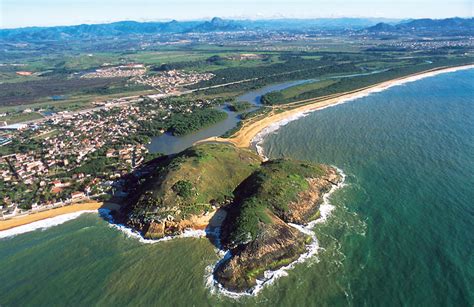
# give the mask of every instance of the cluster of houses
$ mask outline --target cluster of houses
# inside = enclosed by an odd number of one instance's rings
[[[406,40],[402,41],[397,40],[390,42],[386,43],[387,46],[413,50],[430,50],[442,48],[452,47],[457,48],[461,47],[465,48],[468,47],[472,47],[473,43],[473,38],[464,39],[458,40],[453,40],[431,39],[426,38],[421,40],[416,39],[412,40]]]
[[[152,87],[156,90],[163,94],[176,93],[180,87],[198,83],[202,81],[208,80],[214,77],[214,75],[210,73],[203,73],[187,72],[176,70],[170,70],[151,75],[139,75],[131,79],[130,81],[138,84],[147,85]]]
[[[116,178],[127,172],[132,168],[141,164],[148,151],[146,147],[141,144],[133,145],[129,144],[117,145],[119,140],[130,135],[135,132],[138,124],[130,119],[131,114],[137,118],[146,119],[150,116],[141,115],[138,107],[131,106],[126,108],[114,108],[113,113],[109,114],[109,110],[103,110],[72,115],[68,114],[57,116],[39,125],[35,131],[27,130],[13,131],[10,136],[27,143],[32,138],[54,131],[56,133],[41,139],[41,146],[25,153],[16,153],[0,157],[0,178],[4,183],[2,188],[15,190],[20,183],[26,185],[27,189],[21,193],[35,192],[33,187],[41,186],[43,191],[54,194],[58,194],[87,177],[91,179],[93,184],[97,185]],[[55,175],[70,172],[91,160],[91,154],[105,147],[105,157],[114,158],[117,162],[110,174],[74,174],[69,178],[62,178]],[[89,194],[87,190],[72,191],[61,203],[66,203],[83,199]],[[19,203],[11,203],[0,211],[18,213],[17,207]],[[33,207],[37,209],[43,205],[35,203]],[[50,206],[50,203],[45,203],[44,206]],[[4,198],[4,203],[8,203]]]
[[[105,104],[98,108],[76,113],[57,113],[41,123],[21,126],[21,129],[9,129],[7,135],[1,138],[7,142],[14,140],[16,144],[28,144],[30,149],[0,157],[0,179],[3,183],[0,188],[0,215],[15,214],[22,211],[18,207],[25,207],[23,203],[6,198],[8,191],[14,191],[22,196],[21,201],[29,201],[33,195],[40,200],[28,204],[34,209],[42,209],[64,204],[113,191],[114,195],[120,194],[120,178],[143,163],[148,152],[147,148],[142,144],[137,144],[135,137],[141,130],[141,122],[166,121],[174,113],[192,112],[193,108],[201,108],[213,105],[213,101],[201,100],[144,98],[140,97],[118,103]],[[98,172],[86,166],[94,163],[100,157],[105,158],[107,165],[105,170]],[[45,203],[41,199],[49,199]],[[42,197],[47,193],[49,197]]]
[[[130,144],[118,149],[108,149],[106,153],[106,158],[117,158],[120,160],[133,167],[137,166],[143,163],[146,154],[148,150],[145,146],[141,144],[137,145],[130,145]]]
[[[2,179],[6,182],[13,182],[17,179],[21,181],[26,184],[32,184],[36,178],[41,177],[47,174],[48,170],[47,165],[44,164],[35,153],[31,153],[25,154],[18,153],[18,154],[7,155],[2,157],[0,162],[6,166],[2,173]]]
[[[97,69],[93,72],[86,73],[81,76],[81,78],[114,78],[121,77],[123,78],[132,77],[144,74],[147,70],[143,64],[126,64],[128,65],[123,65],[111,67],[108,67]]]

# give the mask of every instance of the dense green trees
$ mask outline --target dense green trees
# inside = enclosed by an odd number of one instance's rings
[[[283,99],[284,101],[284,95],[280,92],[282,91],[274,91],[276,92],[271,92],[266,94],[261,97],[261,103],[267,105],[272,105],[280,103]]]
[[[308,79],[314,78],[326,74],[346,72],[356,72],[361,70],[352,63],[339,63],[332,60],[320,60],[304,59],[300,57],[285,58],[285,62],[262,66],[248,67],[231,67],[214,71],[215,77],[212,79],[204,81],[192,86],[193,88],[197,88],[242,80],[258,78],[262,83],[258,85],[289,80]],[[246,85],[241,84],[232,86],[239,88]]]
[[[241,101],[239,102],[235,102],[228,105],[229,110],[233,111],[234,112],[241,112],[249,109],[254,105],[250,103],[245,101]]]
[[[106,171],[107,169],[114,168],[113,165],[117,163],[117,159],[110,159],[103,156],[100,156],[89,161],[74,169],[74,173],[96,174],[97,175],[102,173]]]
[[[193,187],[192,183],[186,180],[179,180],[179,181],[175,183],[172,187],[173,191],[179,196],[185,199],[187,199],[193,196],[194,192],[193,191]]]
[[[210,108],[205,109],[199,109],[195,110],[191,113],[177,113],[172,115],[171,117],[168,131],[174,135],[178,136],[180,135],[184,135],[189,133],[211,125],[223,120],[227,118],[228,114],[222,111]]]

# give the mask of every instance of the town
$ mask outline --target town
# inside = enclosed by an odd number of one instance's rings
[[[221,99],[206,100],[181,97],[154,98],[145,96],[129,100],[124,104],[113,102],[105,103],[103,107],[76,113],[62,112],[40,122],[28,124],[19,124],[2,127],[1,148],[8,150],[0,159],[0,192],[2,196],[0,200],[0,216],[4,218],[20,214],[28,213],[32,210],[44,210],[88,199],[107,200],[113,197],[123,197],[127,195],[122,189],[120,178],[160,154],[149,152],[146,146],[154,136],[158,136],[173,128],[174,117],[188,114],[192,119],[193,112],[210,109],[217,112],[212,107],[222,103]]]
[[[189,73],[181,71],[175,70],[170,70],[146,76],[142,75],[138,75],[129,81],[139,84],[151,86],[155,90],[160,94],[166,94],[177,93],[177,88],[179,88],[199,83],[199,82],[209,80],[215,76],[211,73],[202,73],[200,74],[192,72]]]

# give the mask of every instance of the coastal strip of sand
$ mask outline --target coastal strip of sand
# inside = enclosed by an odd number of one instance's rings
[[[2,231],[10,229],[28,224],[46,219],[68,214],[84,211],[87,212],[93,211],[97,211],[100,209],[117,209],[119,205],[111,203],[106,203],[90,201],[90,202],[81,203],[73,204],[61,207],[38,212],[34,212],[4,220],[0,220],[0,231]]]
[[[454,72],[459,70],[470,69],[474,68],[474,64],[454,67],[442,67],[387,81],[357,90],[337,95],[331,95],[326,99],[318,98],[303,101],[304,105],[287,110],[283,110],[279,113],[272,114],[257,121],[246,123],[232,136],[228,138],[212,137],[196,143],[209,142],[218,142],[231,143],[238,147],[250,147],[258,135],[262,133],[265,129],[282,122],[287,121],[292,118],[296,118],[300,115],[318,110],[369,95],[369,94],[382,91],[391,87],[433,76],[443,73]],[[285,108],[285,104],[277,107]],[[297,104],[297,101],[290,104]]]
[[[358,90],[334,95],[301,101],[297,101],[290,104],[278,106],[282,108],[281,113],[275,113],[261,119],[244,124],[241,129],[229,138],[212,137],[196,143],[209,142],[220,142],[233,144],[238,147],[251,147],[257,137],[266,134],[265,130],[270,127],[289,120],[298,118],[300,115],[322,109],[384,90],[393,86],[413,81],[443,73],[452,72],[465,69],[470,69],[474,68],[474,64],[455,67],[443,67],[430,70],[384,82]],[[96,202],[90,201],[91,202],[73,204],[53,209],[27,214],[4,220],[0,220],[0,231],[4,231],[43,220],[47,219],[75,213],[97,211],[102,208],[107,209],[118,209],[120,206],[116,204]],[[304,101],[304,105],[295,107],[288,110],[283,110],[290,105],[296,105]],[[206,225],[206,221],[196,221],[198,225],[200,223]]]

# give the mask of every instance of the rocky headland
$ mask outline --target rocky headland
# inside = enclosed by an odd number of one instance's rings
[[[303,161],[281,159],[263,162],[259,156],[250,150],[224,144],[202,144],[188,149],[179,154],[161,159],[152,175],[138,186],[124,214],[125,224],[140,232],[145,239],[158,239],[168,236],[178,235],[188,229],[207,229],[220,226],[219,248],[230,250],[231,257],[219,263],[214,272],[214,277],[225,289],[241,292],[253,287],[266,270],[277,269],[294,261],[306,250],[306,245],[313,239],[288,224],[305,224],[319,217],[319,207],[323,200],[324,194],[341,181],[341,177],[335,168]]]

